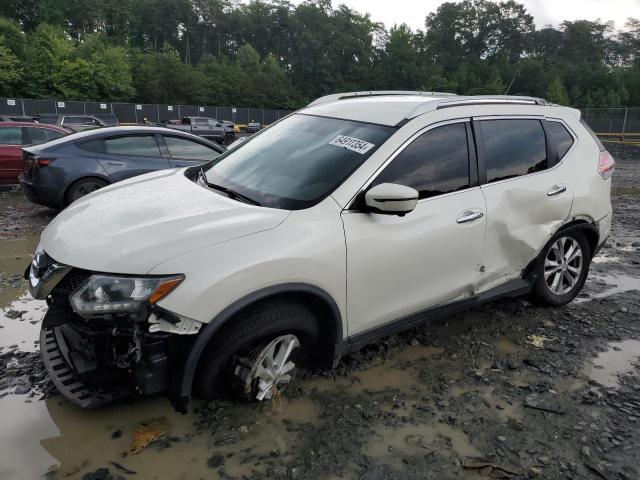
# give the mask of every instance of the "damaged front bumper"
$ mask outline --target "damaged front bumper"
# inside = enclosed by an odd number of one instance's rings
[[[74,268],[62,266],[49,259],[50,265],[54,265],[54,275],[50,274],[41,256],[40,265],[32,264],[25,274],[29,281],[32,295],[42,298],[43,291],[49,307],[42,321],[40,340],[41,355],[52,382],[63,396],[83,408],[95,408],[132,394],[146,395],[167,391],[171,397],[180,381],[185,360],[201,324],[193,320],[182,318],[151,304],[141,312],[131,313],[122,312],[97,315],[87,318],[76,313],[71,305],[70,296],[95,273]]]

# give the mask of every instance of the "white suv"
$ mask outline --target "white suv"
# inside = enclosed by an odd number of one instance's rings
[[[97,406],[124,394],[168,391],[177,408],[185,409],[193,390],[206,398],[230,391],[240,397],[265,399],[289,381],[299,361],[324,361],[335,365],[344,354],[393,332],[500,297],[529,294],[542,305],[559,306],[571,301],[583,287],[591,259],[609,235],[611,220],[610,187],[614,161],[581,120],[579,111],[527,97],[467,97],[421,92],[362,92],[324,97],[266,129],[204,166],[154,172],[109,186],[72,204],[44,230],[33,263],[27,272],[33,297],[48,299],[49,309],[42,323],[41,350],[53,382],[62,393],[81,406]]]

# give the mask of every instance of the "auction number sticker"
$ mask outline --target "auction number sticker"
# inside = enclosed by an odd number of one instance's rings
[[[328,144],[332,145],[342,147],[360,154],[364,154],[376,145],[356,138],[343,135],[338,135]]]

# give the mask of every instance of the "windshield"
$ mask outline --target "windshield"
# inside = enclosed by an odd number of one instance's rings
[[[396,130],[392,127],[300,114],[295,114],[281,121],[227,154],[205,169],[208,183],[226,187],[254,200],[264,206],[292,210],[308,208],[326,197],[372,154]]]

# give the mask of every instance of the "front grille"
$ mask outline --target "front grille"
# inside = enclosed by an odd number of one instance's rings
[[[84,270],[76,268],[72,268],[55,287],[52,293],[58,294],[69,295],[81,285],[92,275],[91,271]]]

